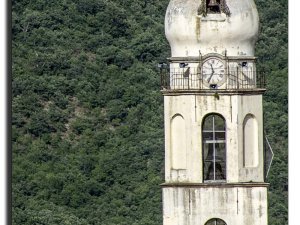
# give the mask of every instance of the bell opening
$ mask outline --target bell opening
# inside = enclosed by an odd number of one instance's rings
[[[207,12],[208,13],[214,14],[221,13],[220,4],[220,0],[206,0]]]

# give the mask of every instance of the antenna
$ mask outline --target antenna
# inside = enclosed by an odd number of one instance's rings
[[[200,49],[199,51],[199,61],[201,64],[202,60],[202,54]]]
[[[271,167],[272,162],[274,157],[274,153],[270,144],[266,135],[265,133],[266,146],[265,153],[265,165],[266,173],[265,177],[267,178]]]

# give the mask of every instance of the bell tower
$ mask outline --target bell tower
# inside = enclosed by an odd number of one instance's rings
[[[254,47],[258,33],[259,19],[254,0],[170,0],[165,17],[165,33],[171,47],[171,56],[168,60],[170,65],[160,63],[162,88],[164,99],[165,137],[165,182],[162,186],[163,196],[163,225],[267,225],[267,192],[268,184],[264,182],[263,121],[262,96],[265,90],[264,74],[257,71]]]

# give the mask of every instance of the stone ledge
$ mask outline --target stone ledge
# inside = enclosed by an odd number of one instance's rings
[[[241,187],[245,187],[249,188],[256,187],[269,187],[269,183],[259,182],[248,182],[246,183],[164,183],[160,185],[163,188],[171,187],[186,188],[205,188],[209,187],[218,188],[222,188]]]

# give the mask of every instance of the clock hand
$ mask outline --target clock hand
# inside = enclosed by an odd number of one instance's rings
[[[212,64],[210,64],[212,71],[213,74],[214,72],[214,70]]]
[[[207,82],[209,83],[211,79],[214,74],[214,70],[211,64],[210,64],[212,71],[212,73]]]
[[[209,83],[213,75],[213,73],[212,73],[207,82]]]

